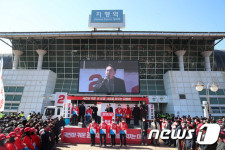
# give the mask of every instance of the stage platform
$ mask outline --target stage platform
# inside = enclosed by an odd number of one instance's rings
[[[69,125],[64,127],[61,133],[61,142],[64,143],[69,143],[84,144],[88,144],[91,142],[90,135],[88,131],[88,128],[80,128],[77,126],[71,126]],[[141,130],[140,128],[138,129],[128,129],[127,132],[127,144],[140,144],[142,143],[141,138]],[[96,144],[99,144],[100,140],[100,135],[98,132],[96,135]],[[111,138],[109,134],[107,134],[106,139],[107,143],[110,144],[111,140]],[[120,142],[120,136],[118,133],[116,136],[116,143],[119,144]],[[148,144],[150,144],[151,140],[148,140]],[[150,131],[150,129],[148,129],[148,134]]]

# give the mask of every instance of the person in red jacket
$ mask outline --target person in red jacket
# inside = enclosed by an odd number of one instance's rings
[[[130,123],[130,120],[132,112],[131,107],[130,109],[129,105],[127,105],[127,109],[125,111],[125,116],[127,125],[131,124]]]
[[[98,126],[96,122],[95,124],[95,120],[93,117],[92,121],[93,122],[89,124],[89,130],[91,137],[91,146],[95,146],[95,136],[98,130]]]
[[[8,150],[6,146],[5,145],[7,141],[6,140],[6,136],[4,134],[0,134],[0,150]]]
[[[32,143],[33,143],[31,138],[30,135],[30,127],[26,127],[24,130],[24,134],[25,134],[23,141],[23,143],[27,144],[26,145],[25,149],[28,148],[32,150],[35,150],[35,148]]]
[[[115,147],[115,137],[118,130],[117,124],[116,124],[114,119],[112,119],[112,122],[109,126],[109,130],[111,137],[111,147]]]
[[[91,121],[92,110],[89,105],[86,111],[86,119],[88,125]]]
[[[41,148],[40,141],[40,137],[35,133],[37,133],[37,129],[33,128],[31,128],[30,131],[32,141],[35,148],[35,150],[36,150]]]
[[[79,114],[79,107],[75,104],[76,105],[72,106],[71,115],[72,113],[72,125],[77,125],[78,118]]]
[[[115,112],[115,118],[117,118],[117,123],[118,125],[120,121],[121,123],[121,118],[122,120],[124,110],[122,109],[120,104],[119,104],[117,109],[115,110],[116,114]]]
[[[14,132],[10,132],[12,133],[8,133],[10,134],[6,137],[9,139],[7,143],[6,144],[7,149],[10,150],[17,150],[16,145],[15,147],[15,143],[16,133]]]
[[[15,144],[18,150],[19,149],[20,150],[25,148],[25,145],[22,141],[22,137],[21,139],[22,133],[22,129],[18,127],[16,128],[15,128],[14,132],[15,132],[17,136],[15,140]]]
[[[106,147],[106,135],[108,132],[108,126],[105,121],[105,119],[103,119],[101,124],[99,125],[100,137],[100,148],[102,145],[102,136],[104,139],[104,147]]]
[[[120,145],[122,148],[122,140],[124,137],[124,145],[126,148],[126,140],[127,128],[128,130],[127,124],[124,119],[125,118],[122,118],[122,122],[119,123],[120,138]]]

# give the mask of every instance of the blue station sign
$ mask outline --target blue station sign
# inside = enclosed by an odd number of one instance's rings
[[[91,22],[94,23],[122,23],[123,21],[123,10],[92,10],[91,18]]]

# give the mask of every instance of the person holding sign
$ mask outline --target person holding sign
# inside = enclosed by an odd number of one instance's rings
[[[109,125],[109,129],[111,137],[111,147],[115,147],[115,137],[118,130],[117,124],[116,124],[114,119],[112,119],[112,123]]]
[[[92,119],[92,123],[89,124],[89,130],[91,137],[91,146],[95,146],[95,136],[98,129],[98,126],[96,122],[95,124],[95,119]]]
[[[108,131],[106,130],[108,130],[108,126],[105,121],[105,119],[103,119],[101,124],[99,125],[100,139],[100,148],[102,145],[102,136],[104,139],[104,147],[106,147],[106,135]]]
[[[121,119],[123,115],[123,109],[122,109],[120,104],[119,104],[117,109],[115,111],[117,112],[115,114],[117,115],[115,116],[117,119],[117,123],[118,125],[120,121],[121,123]]]
[[[79,113],[79,107],[75,104],[74,104],[71,111],[72,115],[72,125],[77,125],[77,120]]]
[[[124,119],[125,118],[122,118],[122,122],[119,123],[120,138],[120,147],[122,147],[122,140],[124,137],[124,145],[126,148],[126,140],[127,128],[128,130],[127,124]]]
[[[130,124],[130,120],[132,112],[131,107],[130,109],[129,105],[127,105],[127,109],[125,111],[126,122],[128,126]]]

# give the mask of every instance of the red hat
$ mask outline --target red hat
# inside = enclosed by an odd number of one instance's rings
[[[9,133],[9,134],[6,138],[16,137],[17,136],[15,132],[13,132]]]
[[[32,129],[31,127],[30,132],[35,132],[33,131],[37,132],[37,129],[33,128]]]
[[[18,132],[22,131],[22,129],[18,127],[16,128],[15,128],[14,132]]]
[[[30,131],[30,127],[26,127],[24,130],[24,132],[29,132]]]
[[[2,140],[6,139],[6,136],[4,134],[0,134],[0,140]]]

